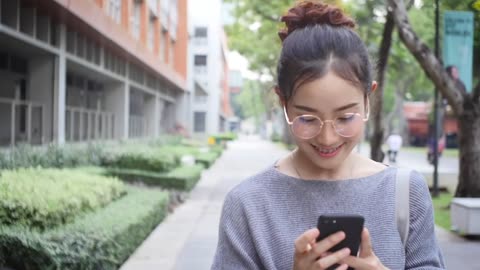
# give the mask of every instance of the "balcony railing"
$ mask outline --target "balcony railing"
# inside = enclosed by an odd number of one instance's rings
[[[30,144],[42,144],[44,141],[43,133],[44,123],[43,113],[44,115],[44,105],[40,103],[4,98],[0,98],[0,115],[2,130],[0,133],[0,145],[9,145],[13,146],[22,142]]]
[[[66,141],[84,141],[108,139],[114,139],[114,122],[115,118],[114,113],[104,111],[88,109],[80,107],[75,107],[67,106],[66,113]]]

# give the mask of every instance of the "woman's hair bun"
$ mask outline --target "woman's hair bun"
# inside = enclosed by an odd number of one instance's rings
[[[286,23],[286,28],[283,29],[278,33],[281,40],[284,41],[286,37],[296,29],[303,28],[309,25],[324,24],[335,26],[342,26],[351,28],[355,28],[355,22],[351,18],[344,14],[342,10],[335,6],[315,1],[302,1],[294,6],[294,7],[288,10],[287,14],[281,17],[281,21]]]

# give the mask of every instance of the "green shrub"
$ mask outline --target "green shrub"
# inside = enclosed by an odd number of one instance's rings
[[[143,170],[157,172],[165,172],[174,168],[177,164],[176,156],[171,153],[162,152],[160,148],[153,147],[149,147],[146,145],[130,145],[128,146],[120,147],[114,150],[110,150],[104,158],[102,164],[111,167],[128,169]]]
[[[202,171],[204,170],[204,166],[200,165],[195,165],[187,166],[189,165],[178,167],[171,171],[166,174],[167,177],[171,177],[172,178],[177,179],[180,181],[184,181],[185,184],[184,187],[185,190],[189,190],[192,189],[199,179],[200,179]]]
[[[0,169],[10,169],[35,167],[52,168],[65,168],[89,165],[99,165],[103,155],[102,145],[98,144],[72,144],[58,145],[53,143],[43,146],[33,146],[25,144],[22,144],[8,151],[2,151],[0,154]]]
[[[127,195],[103,208],[79,217],[72,223],[53,230],[46,231],[42,233],[18,226],[0,226],[0,267],[7,265],[20,269],[30,269],[34,270],[53,269],[90,270],[99,269],[108,270],[118,269],[120,266],[157,225],[163,220],[167,212],[168,196],[166,192],[129,187]]]
[[[229,141],[237,139],[237,135],[236,134],[231,132],[227,132],[227,133],[218,134],[214,135],[211,136],[214,138],[215,138],[216,142],[217,143],[221,141]]]
[[[168,153],[174,156],[175,157],[175,161],[177,165],[180,164],[180,159],[181,161],[182,156],[188,155],[192,155],[195,156],[199,153],[199,149],[200,148],[183,145],[166,145],[159,148],[157,150],[163,153]]]
[[[222,154],[224,150],[223,146],[219,145],[212,145],[214,146],[210,146],[210,151],[217,153],[217,157],[221,155]]]
[[[104,172],[107,175],[114,176],[126,181],[135,183],[136,182],[140,182],[152,186],[157,186],[169,189],[186,190],[191,190],[200,178],[201,173],[204,168],[202,165],[194,165],[192,166],[183,166],[175,169],[167,173],[156,173],[147,171],[139,170],[127,169],[111,168]]]
[[[271,141],[276,142],[281,142],[282,139],[281,134],[280,134],[275,131],[271,134]]]
[[[99,208],[120,197],[125,193],[125,186],[117,179],[94,175],[73,170],[43,169],[30,168],[13,171],[3,171],[0,178],[0,224],[10,225],[15,224],[20,224],[42,230],[72,221],[77,214]]]
[[[182,144],[183,140],[183,138],[182,136],[174,135],[162,135],[158,137],[149,141],[148,144],[154,146],[174,145],[178,145]]]
[[[198,153],[195,157],[196,163],[201,164],[206,168],[209,168],[215,161],[218,157],[219,156],[218,152],[210,151],[211,152]]]

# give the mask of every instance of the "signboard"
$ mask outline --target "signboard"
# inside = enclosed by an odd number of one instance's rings
[[[474,12],[464,11],[444,11],[443,56],[443,61],[446,66],[454,65],[458,69],[461,81],[465,84],[467,91],[471,93],[472,87],[472,74],[473,52],[474,19]]]

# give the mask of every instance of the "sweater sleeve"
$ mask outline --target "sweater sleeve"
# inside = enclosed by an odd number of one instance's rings
[[[233,191],[227,195],[225,199],[221,215],[219,227],[219,238],[213,264],[211,270],[236,269],[240,270],[245,269],[250,269],[254,270],[263,268],[257,255],[249,229],[245,206],[242,204],[241,195]]]
[[[445,269],[444,261],[436,238],[435,231],[433,207],[431,198],[427,184],[423,176],[417,172],[413,171],[411,176],[410,187],[410,220],[409,235],[406,247],[406,256],[405,269],[428,270]]]

